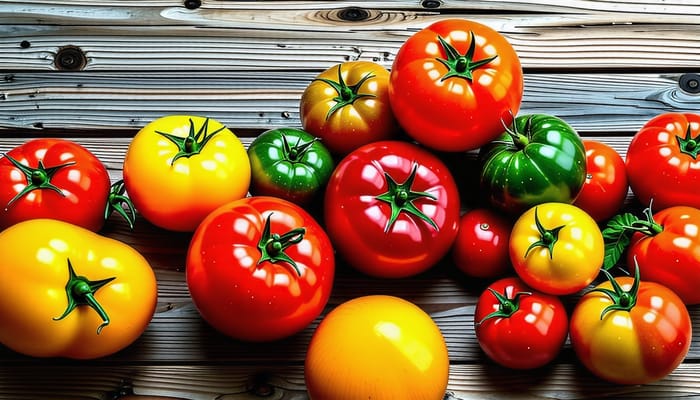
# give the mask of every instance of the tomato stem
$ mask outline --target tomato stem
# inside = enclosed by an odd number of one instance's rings
[[[447,68],[447,72],[441,77],[440,82],[452,77],[464,78],[470,82],[473,80],[473,72],[478,69],[486,65],[498,57],[497,55],[487,58],[479,60],[474,60],[476,44],[474,33],[470,30],[470,41],[469,46],[465,54],[461,54],[450,44],[443,38],[438,35],[438,41],[446,55],[446,59],[440,58],[435,58]]]
[[[629,291],[625,291],[611,274],[603,268],[602,271],[613,287],[613,290],[605,288],[595,288],[590,291],[593,292],[600,292],[606,294],[614,303],[608,306],[601,312],[600,319],[602,320],[608,312],[617,310],[622,311],[630,311],[636,304],[639,288],[640,276],[639,267],[635,258],[635,272],[633,284]]]
[[[135,208],[132,202],[125,194],[125,186],[123,180],[120,180],[111,185],[105,209],[104,218],[106,221],[113,211],[116,211],[120,216],[126,220],[130,228],[133,229],[136,217]]]
[[[261,252],[261,256],[257,263],[258,265],[265,261],[274,263],[281,262],[286,262],[292,267],[299,276],[301,276],[301,272],[295,261],[283,251],[287,248],[302,241],[306,231],[304,227],[294,229],[284,234],[271,233],[271,223],[270,223],[272,212],[267,216],[261,237],[258,243],[258,248]]]
[[[686,131],[685,137],[683,138],[676,136],[679,146],[680,151],[690,156],[694,159],[697,159],[698,155],[700,152],[700,134],[694,138],[692,138],[691,133],[691,126],[692,125],[688,124]]]
[[[533,243],[528,247],[524,256],[526,258],[531,250],[537,247],[546,247],[549,251],[550,259],[554,258],[553,257],[553,248],[558,239],[558,235],[561,229],[565,227],[565,224],[551,229],[546,229],[542,224],[538,216],[538,209],[536,206],[534,213],[535,220],[536,226],[540,235],[540,240]]]
[[[512,299],[508,297],[506,291],[502,294],[489,287],[488,290],[495,296],[498,301],[498,309],[487,315],[480,321],[477,322],[478,326],[485,321],[494,318],[508,318],[519,309],[520,299],[523,296],[528,296],[532,294],[531,292],[519,292],[515,293]]]
[[[435,229],[438,230],[436,223],[415,206],[414,201],[418,199],[425,198],[433,200],[438,200],[435,196],[426,192],[416,192],[411,189],[417,172],[418,163],[414,163],[411,173],[403,183],[397,183],[388,173],[384,173],[388,191],[375,197],[378,200],[389,204],[391,208],[391,214],[383,232],[388,233],[402,211],[415,216],[429,224]]]
[[[190,157],[199,154],[209,141],[212,138],[217,134],[227,128],[224,125],[212,133],[208,133],[209,118],[206,118],[201,127],[197,130],[195,130],[195,125],[191,117],[189,120],[190,127],[188,136],[183,138],[169,133],[158,131],[154,131],[158,134],[166,138],[176,145],[178,149],[170,164],[174,165],[175,161],[183,157],[189,158]]]
[[[364,74],[358,82],[353,85],[348,85],[343,78],[341,68],[342,64],[338,64],[338,80],[337,82],[330,79],[322,78],[317,78],[313,81],[320,81],[325,83],[332,87],[336,92],[338,96],[333,99],[336,103],[333,107],[330,108],[326,115],[326,121],[339,109],[348,105],[352,104],[359,99],[367,97],[377,97],[373,94],[359,93],[360,88],[367,80],[376,77],[371,73]]]
[[[42,160],[38,160],[38,166],[34,168],[23,164],[6,153],[3,153],[4,157],[6,158],[26,176],[27,185],[6,204],[5,210],[7,210],[18,200],[33,190],[42,189],[48,189],[53,191],[64,197],[66,196],[61,189],[54,185],[51,181],[55,174],[60,170],[64,168],[75,164],[75,162],[70,162],[50,167],[45,167]]]
[[[292,162],[296,162],[303,158],[304,155],[319,138],[315,137],[311,140],[305,143],[301,143],[301,136],[297,137],[297,141],[295,145],[291,146],[288,142],[286,135],[281,135],[283,143],[283,151],[286,159]]]

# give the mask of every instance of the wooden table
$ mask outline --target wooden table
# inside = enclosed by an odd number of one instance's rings
[[[371,60],[390,68],[397,49],[413,32],[446,16],[478,20],[502,32],[516,48],[526,72],[522,113],[541,112],[554,114],[570,122],[584,137],[602,139],[624,155],[632,134],[651,117],[666,111],[700,111],[700,3],[693,1],[483,0],[461,1],[237,1],[193,0],[117,1],[89,0],[83,1],[2,1],[0,9],[0,149],[4,152],[30,138],[51,135],[74,139],[88,147],[108,166],[113,181],[120,178],[123,158],[130,139],[140,127],[160,116],[173,113],[203,114],[224,122],[248,144],[255,135],[272,127],[299,126],[298,102],[303,89],[317,73],[341,61]],[[82,361],[32,359],[0,347],[0,399],[114,399],[124,395],[167,396],[189,399],[305,399],[303,363],[307,344],[316,324],[290,339],[268,344],[245,344],[225,338],[204,324],[193,307],[184,280],[184,254],[190,235],[165,232],[138,218],[134,232],[114,217],[102,233],[132,245],[146,256],[156,271],[160,289],[157,313],[143,336],[126,350],[100,360]],[[668,378],[645,386],[610,385],[590,375],[576,360],[568,345],[553,365],[533,372],[508,371],[489,362],[480,350],[473,331],[474,304],[482,286],[461,277],[448,262],[417,278],[392,281],[371,279],[341,267],[328,309],[361,294],[397,294],[419,305],[434,318],[446,338],[452,364],[447,399],[496,398],[700,398],[700,341],[693,341],[687,360]],[[699,332],[700,308],[691,307],[695,330]]]

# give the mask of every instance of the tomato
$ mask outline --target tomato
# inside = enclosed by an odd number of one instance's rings
[[[392,65],[389,84],[389,96],[391,107],[399,123],[410,136],[421,144],[436,150],[453,152],[477,149],[500,135],[504,124],[509,125],[519,110],[523,92],[523,74],[519,58],[510,43],[500,33],[485,25],[465,19],[444,19],[427,26],[408,38],[399,49]]]
[[[452,259],[455,264],[462,272],[471,277],[486,278],[493,278],[502,276],[512,270],[509,255],[509,239],[513,221],[491,209],[483,208],[475,208],[464,213],[460,218],[457,235],[452,247]]]
[[[692,113],[663,113],[646,122],[630,141],[626,156],[626,169],[631,189],[637,199],[644,205],[652,204],[655,211],[672,206],[682,205],[700,208],[700,157],[700,114]]]
[[[586,151],[586,178],[582,187],[573,204],[584,210],[598,222],[604,221],[615,215],[624,205],[629,189],[627,180],[625,162],[621,155],[610,146],[602,142],[594,140],[582,140]]]
[[[187,232],[194,231],[206,215],[222,204],[244,197],[248,194],[250,179],[250,161],[244,146],[235,134],[219,122],[205,117],[181,115],[171,115],[156,119],[139,130],[130,143],[124,160],[123,171],[125,187],[137,210],[149,222],[164,229]]]
[[[15,224],[0,233],[0,251],[4,255],[0,264],[0,290],[3,294],[0,304],[0,343],[17,352],[36,357],[60,357],[80,359],[92,359],[112,354],[130,345],[144,332],[154,313],[157,299],[156,277],[146,259],[134,249],[119,241],[105,237],[76,225],[53,219],[32,219]]]
[[[325,186],[334,168],[334,162],[330,153],[323,144],[307,132],[298,129],[288,128],[279,128],[264,132],[257,137],[248,148],[248,154],[251,165],[251,173],[250,194],[255,195],[265,195],[279,197],[301,205],[309,204]]]
[[[576,293],[591,283],[597,276],[603,264],[604,252],[604,242],[602,234],[596,222],[584,211],[574,205],[562,203],[545,203],[534,207],[522,214],[514,224],[509,243],[509,254],[516,273],[527,284],[535,289],[549,294],[564,295]]]
[[[449,364],[448,351],[443,337],[439,328],[427,313],[413,303],[397,297],[382,295],[372,295],[352,299],[341,304],[328,313],[316,329],[309,344],[305,362],[304,375],[309,397],[313,400],[401,399],[440,400],[444,397],[448,382]]]
[[[208,215],[193,234],[186,258],[186,280],[193,302],[204,320],[216,329],[233,338],[249,341],[271,341],[289,336],[303,329],[321,313],[329,298],[333,282],[335,263],[332,245],[322,227],[303,209],[291,202],[278,198],[263,196],[254,196],[237,200],[221,206]]]
[[[577,132],[563,120],[554,116],[543,114],[532,114],[517,117],[513,125],[497,140],[482,148],[479,155],[481,164],[480,185],[488,203],[501,210],[516,215],[531,207],[541,203],[550,202],[572,203],[581,189],[586,178],[586,155],[583,143]]]
[[[388,96],[389,73],[382,65],[368,61],[349,61],[332,66],[318,75],[305,89],[300,100],[300,117],[303,129],[313,135],[322,139],[322,143],[334,154],[344,155],[365,144],[377,141],[393,139],[398,136],[400,129],[391,109]]]
[[[121,190],[121,183],[117,182],[113,193],[107,169],[95,155],[79,144],[70,140],[55,138],[41,138],[30,140],[12,149],[0,159],[0,204],[5,204],[0,209],[0,230],[22,221],[37,218],[47,218],[56,219],[75,224],[95,232],[99,231],[112,210],[117,210],[132,226],[134,218],[133,208],[126,208],[130,203]]]
[[[610,220],[603,232],[607,244],[606,253],[606,268],[613,267],[626,250],[627,265],[630,270],[637,264],[645,280],[657,282],[671,289],[679,295],[686,304],[700,304],[700,293],[697,289],[700,284],[700,209],[684,206],[673,206],[652,214],[650,207],[644,210],[645,218],[638,218],[632,213],[621,214]]]
[[[619,384],[647,384],[663,378],[671,373],[683,360],[688,353],[692,338],[691,320],[687,309],[680,298],[670,289],[660,284],[639,279],[638,269],[634,277],[614,278],[605,270],[608,280],[582,296],[574,308],[570,322],[570,342],[577,356],[588,369],[600,378]]]
[[[339,162],[328,183],[324,199],[324,218],[327,231],[340,256],[352,266],[371,276],[391,278],[407,277],[425,271],[448,253],[456,236],[460,215],[460,198],[455,181],[445,164],[432,153],[411,143],[398,141],[384,141],[369,144],[356,149]]]
[[[568,335],[568,317],[565,307],[558,297],[533,290],[517,277],[505,277],[494,282],[480,295],[476,306],[474,320],[477,339],[481,348],[490,359],[503,366],[515,369],[534,369],[550,363],[560,352]]]

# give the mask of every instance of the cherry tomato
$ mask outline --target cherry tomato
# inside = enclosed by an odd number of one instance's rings
[[[478,208],[465,212],[460,219],[457,236],[452,247],[452,259],[456,266],[468,276],[480,278],[493,278],[502,276],[512,270],[509,254],[509,240],[513,222],[508,218],[490,209]]]

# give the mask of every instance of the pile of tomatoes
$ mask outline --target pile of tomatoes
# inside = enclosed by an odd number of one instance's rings
[[[155,279],[147,262],[131,247],[97,234],[114,209],[133,225],[135,212],[160,229],[192,233],[186,257],[186,281],[195,306],[209,325],[235,339],[249,341],[276,341],[301,331],[322,314],[332,291],[337,260],[375,279],[401,279],[421,274],[441,262],[449,261],[465,275],[489,282],[478,300],[474,320],[479,344],[490,359],[509,368],[538,368],[554,360],[568,338],[582,363],[601,378],[620,383],[646,383],[665,377],[683,361],[693,335],[686,305],[700,303],[700,205],[700,115],[668,113],[647,121],[631,142],[625,158],[600,141],[583,140],[567,122],[557,116],[541,114],[518,115],[523,93],[523,73],[517,54],[505,38],[491,28],[470,20],[445,19],[418,31],[400,47],[390,71],[371,61],[350,61],[329,67],[308,84],[300,100],[301,128],[281,127],[261,133],[247,149],[226,125],[204,116],[169,115],[150,122],[135,135],[124,159],[123,180],[111,185],[105,167],[83,146],[61,139],[33,139],[0,157],[0,248],[7,257],[0,266],[0,275],[17,277],[0,281],[6,301],[0,301],[0,343],[28,355],[92,358],[116,352],[137,338],[153,315],[156,295]],[[423,388],[423,398],[442,399],[447,385],[449,361],[441,331],[428,315],[410,302],[389,296],[363,296],[332,309],[322,320],[310,341],[305,373],[311,398],[331,398],[331,390],[348,389],[332,398],[375,398],[379,380],[392,381],[384,386],[414,394]],[[642,213],[623,212],[630,187],[636,203],[648,206]],[[440,155],[459,154],[478,162],[447,165]],[[317,365],[333,361],[339,372],[327,377]],[[399,358],[407,368],[398,372],[380,362]],[[378,360],[376,374],[365,370],[368,358]],[[112,347],[84,343],[106,343],[109,335],[121,337]],[[563,296],[577,297],[572,310],[564,307]],[[462,193],[478,194],[466,210]],[[33,287],[32,302],[17,301],[27,293]],[[478,182],[457,180],[464,175],[478,176]],[[50,307],[36,307],[42,295]]]

